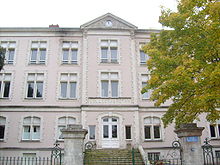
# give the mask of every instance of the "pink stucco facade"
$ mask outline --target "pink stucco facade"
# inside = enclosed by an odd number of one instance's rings
[[[13,64],[6,64],[0,73],[2,78],[1,83],[10,82],[9,93],[5,98],[3,91],[7,90],[5,86],[1,86],[0,107],[1,124],[3,129],[3,136],[0,140],[0,156],[22,156],[25,154],[36,154],[36,156],[42,156],[49,155],[55,141],[59,139],[59,127],[72,123],[81,124],[88,130],[90,126],[94,126],[94,132],[90,131],[86,138],[86,141],[95,141],[97,148],[126,148],[128,144],[136,147],[141,145],[147,153],[160,153],[161,156],[165,156],[170,149],[172,142],[178,138],[175,136],[173,124],[165,129],[160,119],[167,109],[170,103],[169,101],[160,107],[154,107],[154,104],[148,99],[143,99],[140,92],[142,85],[144,75],[150,75],[146,65],[141,64],[140,49],[141,44],[149,42],[151,32],[159,33],[159,30],[145,29],[139,29],[135,26],[118,17],[108,13],[85,24],[78,28],[59,28],[55,27],[45,28],[0,28],[0,43],[5,43],[16,42],[13,48],[7,47],[7,51],[14,50]],[[205,127],[202,137],[202,142],[206,137],[210,138],[215,150],[220,151],[220,131],[216,133],[216,137],[211,138],[210,131],[210,125],[202,115],[201,120],[197,122],[199,126]],[[77,50],[77,62],[72,64],[63,64],[64,52],[67,48],[63,45],[66,42],[76,43],[77,46],[68,50]],[[45,58],[42,64],[30,63],[35,48],[37,51],[46,50]],[[40,91],[39,82],[43,84],[41,97],[29,97],[27,93],[36,91],[35,94]],[[102,62],[101,59],[104,58],[103,52],[108,49],[107,58],[109,62]],[[116,51],[116,58],[117,62],[110,62],[113,58],[113,50]],[[27,85],[33,82],[36,85],[31,89]],[[34,80],[29,80],[30,73],[35,75]],[[39,47],[40,43],[45,41],[46,47]],[[73,81],[76,85],[76,89],[69,86]],[[38,48],[33,47],[33,42],[38,42]],[[67,88],[61,86],[63,82],[67,82]],[[60,96],[66,94],[62,91],[70,92],[69,96]],[[10,80],[6,80],[6,74],[10,74]],[[62,80],[62,75],[68,75],[67,77]],[[30,120],[30,123],[25,123],[25,119]],[[44,74],[41,79],[36,76]],[[63,147],[63,142],[60,138],[61,147]],[[105,42],[110,45],[101,46]],[[37,57],[42,58],[38,51]],[[109,83],[104,88],[104,82]],[[103,96],[106,90],[108,96]],[[71,97],[72,91],[76,96]],[[94,138],[89,138],[90,133]],[[116,90],[116,96],[112,96]],[[113,42],[117,45],[111,46]],[[72,81],[71,76],[75,76]],[[38,122],[34,123],[36,118]],[[34,135],[38,137],[33,139]],[[106,74],[109,78],[105,78]]]

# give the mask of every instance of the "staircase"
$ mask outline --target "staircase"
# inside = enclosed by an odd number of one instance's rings
[[[84,161],[84,165],[144,165],[143,161],[139,152],[137,149],[129,150],[131,149],[97,149],[95,150],[87,150],[85,153]]]

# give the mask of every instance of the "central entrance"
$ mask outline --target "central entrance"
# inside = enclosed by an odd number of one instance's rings
[[[118,134],[119,136],[118,129],[118,118],[114,117],[106,117],[102,118],[102,148],[119,148],[119,139]]]

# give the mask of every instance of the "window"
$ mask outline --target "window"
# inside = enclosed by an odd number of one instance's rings
[[[63,139],[61,130],[68,127],[66,126],[70,124],[75,124],[76,122],[75,118],[73,117],[67,116],[62,117],[58,118],[58,131],[57,129],[58,133],[57,131],[58,139]]]
[[[95,138],[95,125],[89,125],[89,138],[90,140],[94,140]]]
[[[78,48],[78,42],[65,41],[63,42],[62,51],[62,63],[65,64],[77,64]]]
[[[216,150],[215,152],[216,158],[220,158],[220,150]]]
[[[140,51],[139,49],[140,57],[140,64],[146,64],[146,63],[149,58],[149,56],[143,52],[145,51],[142,50],[142,46],[145,44],[141,44],[139,45]]]
[[[32,117],[28,116],[30,117],[25,117],[23,120],[23,129],[22,140],[40,140],[40,127],[41,119],[38,117]]]
[[[144,136],[145,140],[160,140],[161,138],[161,123],[160,118],[154,117],[148,117],[144,119]]]
[[[15,53],[16,43],[15,41],[2,41],[0,44],[0,46],[4,48],[5,50],[5,63],[8,64],[13,64],[14,60]]]
[[[10,93],[11,77],[11,73],[0,73],[0,98],[9,98]]]
[[[29,73],[27,79],[27,92],[26,97],[29,98],[42,98],[43,96],[43,88],[44,78],[44,74],[42,73]]]
[[[60,80],[60,98],[67,99],[74,99],[76,98],[77,88],[77,74],[73,73],[61,73]]]
[[[220,138],[220,120],[218,120],[216,124],[211,124],[210,127],[210,134],[211,138]]]
[[[119,76],[117,72],[102,72],[101,75],[101,97],[118,97],[119,93],[119,88],[118,90],[119,86]]]
[[[0,140],[4,140],[5,136],[5,132],[6,122],[6,118],[2,116],[0,116]]]
[[[148,79],[149,81],[149,75],[145,74],[142,74],[141,77],[142,88],[144,88],[147,84]],[[150,99],[151,91],[150,90],[147,92],[142,94],[142,99]]]
[[[153,161],[160,160],[160,153],[158,152],[153,153],[155,152],[151,153],[148,153],[148,159],[149,161]]]
[[[47,42],[45,41],[32,41],[31,46],[30,64],[45,64],[46,60],[46,52]]]
[[[117,63],[118,61],[118,44],[117,40],[102,40],[101,43],[101,62],[104,63]]]
[[[125,126],[125,128],[126,140],[130,140],[131,138],[131,126]]]

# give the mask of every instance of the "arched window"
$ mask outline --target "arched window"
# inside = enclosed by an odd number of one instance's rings
[[[30,117],[25,117],[23,120],[23,129],[22,140],[40,140],[40,127],[41,119],[38,117],[32,117],[28,116]]]
[[[157,140],[161,139],[161,122],[160,118],[154,117],[148,117],[144,119],[144,136],[145,140]]]
[[[57,135],[58,139],[63,139],[61,129],[67,128],[67,125],[71,124],[75,124],[76,123],[76,119],[73,117],[67,116],[62,117],[58,118],[58,126]]]
[[[5,136],[5,132],[6,122],[6,118],[2,116],[0,116],[0,140],[4,140]]]

